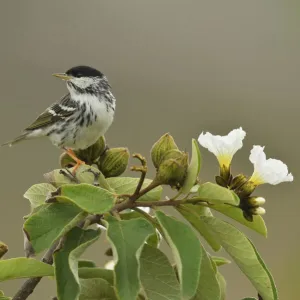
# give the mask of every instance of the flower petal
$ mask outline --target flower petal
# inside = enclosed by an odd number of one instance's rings
[[[274,185],[284,182],[289,181],[293,181],[293,177],[291,173],[288,173],[288,168],[286,164],[279,160],[275,159],[266,159],[266,156],[264,152],[264,147],[258,146],[253,146],[249,159],[253,163],[254,167],[254,172],[250,180],[257,184],[268,183]]]
[[[246,133],[240,126],[240,128],[232,130],[228,135],[224,136],[217,135],[213,135],[208,132],[204,134],[203,132],[199,135],[198,141],[202,146],[206,148],[215,155],[218,159],[221,166],[225,164],[226,166],[230,164],[233,156],[243,145],[243,140],[246,134]]]

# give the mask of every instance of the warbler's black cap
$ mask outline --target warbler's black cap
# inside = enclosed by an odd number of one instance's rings
[[[81,77],[103,77],[103,74],[99,71],[91,67],[87,66],[76,66],[66,71],[66,74],[71,76],[80,78]]]

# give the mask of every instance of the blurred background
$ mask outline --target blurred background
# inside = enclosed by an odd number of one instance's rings
[[[252,166],[248,158],[253,144],[265,146],[267,156],[284,160],[295,177],[294,183],[286,183],[275,187],[266,185],[259,188],[256,193],[267,198],[265,219],[269,230],[267,239],[243,229],[250,235],[276,279],[281,299],[297,300],[300,292],[298,269],[300,265],[298,257],[300,248],[298,213],[300,207],[298,182],[299,166],[299,156],[300,64],[300,34],[299,5],[294,1],[239,1],[170,1],[130,1],[29,0],[25,1],[1,1],[0,6],[0,136],[1,143],[14,137],[51,103],[59,99],[66,91],[65,84],[50,75],[55,72],[63,72],[73,66],[81,64],[90,65],[102,71],[108,78],[117,99],[116,121],[106,135],[109,146],[128,146],[131,152],[139,152],[149,157],[149,148],[164,132],[171,132],[179,146],[190,151],[191,138],[197,138],[202,131],[209,131],[215,134],[226,134],[232,129],[242,126],[247,133],[243,149],[236,154],[233,163],[233,173],[252,174]],[[9,245],[10,250],[6,258],[23,255],[22,217],[29,212],[29,203],[21,196],[32,184],[43,182],[43,174],[58,166],[59,150],[53,147],[47,139],[22,143],[12,148],[1,148],[1,158],[0,239]],[[255,296],[255,290],[234,264],[220,268],[228,283],[228,300],[238,300],[247,296]],[[203,162],[201,180],[212,180],[218,169],[215,157],[202,148]],[[51,299],[55,294],[54,282],[44,278],[30,299]],[[104,262],[103,252],[108,246],[98,244],[87,254],[100,264]],[[19,280],[0,285],[7,295],[12,295],[21,284]]]

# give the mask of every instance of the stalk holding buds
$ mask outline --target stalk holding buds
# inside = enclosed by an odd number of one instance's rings
[[[119,147],[121,148],[112,148],[107,150],[100,158],[100,160],[98,164],[98,167],[105,177],[115,177],[120,175],[126,170],[128,163],[130,154],[127,148]]]

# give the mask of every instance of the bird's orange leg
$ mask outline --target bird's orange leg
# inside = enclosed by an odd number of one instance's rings
[[[76,172],[80,165],[84,164],[86,163],[78,158],[77,157],[73,150],[71,149],[64,148],[64,149],[69,156],[76,162],[76,164],[72,172],[72,173],[74,176]]]

